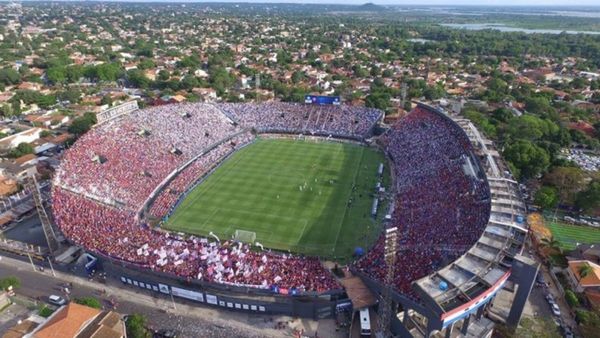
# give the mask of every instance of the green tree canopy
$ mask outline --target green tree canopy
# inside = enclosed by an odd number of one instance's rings
[[[534,199],[535,204],[545,209],[553,208],[558,204],[559,198],[558,193],[556,188],[548,186],[544,186],[538,190],[535,195],[535,201]]]
[[[514,173],[517,177],[524,178],[532,178],[544,172],[547,168],[550,162],[550,158],[547,151],[529,141],[524,140],[520,140],[508,146],[507,146],[504,152],[505,159],[509,162],[516,168],[518,172]]]
[[[576,206],[580,208],[586,212],[591,211],[600,207],[600,181],[592,181],[585,190],[578,193],[576,199]]]
[[[6,276],[8,277],[1,278],[0,281],[0,290],[4,290],[8,289],[9,286],[11,286],[15,289],[20,287],[21,283],[19,278],[15,276]]]
[[[127,319],[126,324],[127,336],[134,338],[145,338],[150,337],[150,334],[146,328],[146,319],[143,315],[139,314],[131,314]]]
[[[101,302],[97,299],[93,297],[82,297],[80,298],[76,298],[75,301],[76,303],[97,309],[101,309],[103,307],[102,306]]]
[[[34,148],[31,144],[23,142],[24,143],[20,143],[17,147],[13,149],[9,152],[9,156],[15,158],[23,156],[27,154],[33,154],[34,152]]]
[[[575,193],[583,189],[585,184],[583,171],[578,167],[566,167],[560,166],[554,168],[544,176],[544,181],[549,184],[557,188],[561,200],[565,203],[574,204]]]
[[[72,124],[68,127],[69,132],[76,135],[80,135],[88,131],[97,121],[96,115],[92,113],[85,113],[84,115],[73,120]]]

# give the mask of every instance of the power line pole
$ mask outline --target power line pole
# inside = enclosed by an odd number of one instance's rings
[[[393,310],[392,305],[391,289],[394,282],[396,257],[397,251],[397,227],[393,227],[385,230],[385,240],[384,259],[387,266],[387,270],[384,282],[384,286],[382,292],[382,298],[380,304],[378,328],[375,336],[378,338],[385,338],[390,337],[390,333],[389,329]]]

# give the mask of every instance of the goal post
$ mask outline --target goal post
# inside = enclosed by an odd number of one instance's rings
[[[234,240],[250,244],[254,244],[256,240],[256,233],[252,231],[242,230],[235,230],[234,236]]]

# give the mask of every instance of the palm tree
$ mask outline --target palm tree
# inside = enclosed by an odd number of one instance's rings
[[[552,236],[548,238],[542,238],[541,241],[540,246],[544,248],[547,248],[553,251],[557,251],[561,253],[562,255],[562,249],[560,245],[560,242],[553,237],[555,236]]]
[[[591,267],[589,263],[585,262],[582,266],[579,267],[578,271],[580,278],[584,278],[593,272],[593,268]]]

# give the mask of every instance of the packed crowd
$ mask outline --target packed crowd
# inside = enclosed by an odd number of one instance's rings
[[[270,102],[262,104],[246,103],[239,104],[233,103],[225,103],[220,105],[221,109],[234,119],[246,127],[251,127],[261,131],[288,132],[343,137],[365,138],[382,115],[380,110],[362,107],[327,105],[310,105],[279,102]]]
[[[185,238],[172,234],[153,229],[137,223],[133,212],[102,204],[54,185],[52,193],[52,206],[56,222],[66,236],[76,243],[85,247],[89,250],[149,269],[189,279],[197,279],[210,282],[267,289],[277,286],[278,290],[296,290],[300,292],[322,292],[330,290],[339,289],[339,285],[320,263],[318,259],[282,255],[269,252],[254,252],[245,244],[230,242],[221,243],[210,242],[205,238],[193,237]]]
[[[214,106],[206,104],[189,104],[185,105],[166,105],[133,112],[119,119],[108,121],[85,135],[67,152],[55,177],[54,184],[66,187],[72,191],[83,193],[105,203],[133,209],[140,207],[152,192],[172,171],[210,146],[241,130],[219,110]]]
[[[207,173],[220,163],[226,156],[243,146],[252,141],[253,135],[247,131],[227,141],[220,144],[201,156],[180,172],[159,194],[150,209],[150,215],[157,218],[162,218],[171,212],[176,204],[189,189],[193,186],[196,181]]]
[[[394,126],[384,138],[386,149],[395,166],[397,194],[391,226],[397,226],[399,230],[395,285],[400,291],[409,296],[414,295],[411,286],[411,282],[429,274],[463,254],[480,238],[489,218],[490,208],[489,191],[486,181],[467,173],[463,168],[471,147],[465,134],[454,123],[437,113],[431,112],[424,108],[418,107]],[[367,255],[357,262],[357,267],[368,275],[383,280],[387,268],[383,259],[384,239],[382,236]]]
[[[135,112],[120,119],[109,121],[82,137],[66,154],[55,178],[52,194],[52,206],[56,222],[68,238],[92,251],[147,268],[185,278],[234,285],[277,290],[282,293],[295,292],[321,292],[341,287],[317,259],[250,250],[247,245],[233,242],[217,243],[193,236],[185,238],[140,225],[136,212],[165,178],[177,170],[181,170],[159,194],[150,209],[150,214],[158,218],[168,214],[186,191],[230,153],[252,140],[253,134],[241,130],[252,127],[258,130],[300,133],[304,132],[349,137],[366,137],[380,115],[378,110],[332,106],[311,106],[280,103],[266,104],[168,105]],[[461,255],[480,237],[489,217],[490,203],[487,182],[465,169],[471,146],[463,131],[443,116],[420,107],[400,121],[383,138],[386,150],[395,167],[397,191],[393,222],[399,229],[399,248],[395,282],[398,289],[408,295],[412,294],[411,282],[428,274]],[[383,279],[386,267],[383,258],[383,236],[367,254],[355,264],[368,275]],[[191,161],[183,170],[182,165]]]

